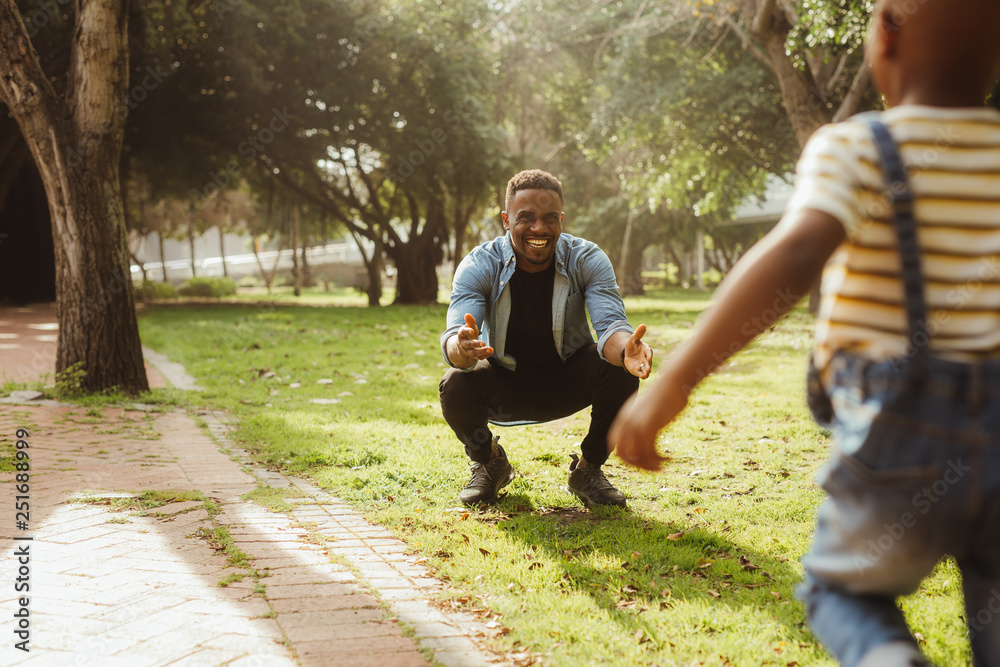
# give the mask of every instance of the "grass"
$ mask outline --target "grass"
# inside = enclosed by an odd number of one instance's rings
[[[291,488],[277,488],[264,485],[258,485],[256,489],[241,496],[242,499],[251,501],[274,512],[288,513],[295,507],[292,504],[287,502],[286,498],[301,498],[305,495],[297,489]]]
[[[144,308],[139,322],[144,343],[182,364],[206,390],[186,399],[232,412],[240,425],[234,437],[263,465],[309,477],[403,539],[442,577],[452,584],[442,600],[453,607],[488,613],[498,624],[492,641],[497,650],[530,650],[551,665],[594,664],[833,665],[807,629],[804,608],[794,597],[821,493],[812,480],[827,454],[828,438],[810,419],[803,402],[805,362],[813,319],[801,309],[727,365],[692,397],[688,411],[659,441],[673,460],[661,475],[643,474],[609,462],[608,476],[629,498],[630,510],[584,511],[564,490],[570,453],[588,429],[586,412],[549,424],[499,430],[518,475],[496,507],[471,512],[459,506],[456,495],[468,476],[465,453],[441,417],[436,386],[445,368],[437,345],[446,307],[297,307],[267,304],[227,304],[210,306],[178,305]],[[954,564],[946,561],[903,606],[929,657],[942,665],[969,661],[960,602],[960,578]],[[696,316],[708,305],[708,294],[674,290],[626,301],[631,321],[649,325],[647,337],[659,360],[690,333]],[[262,491],[253,499],[281,511],[285,498]]]
[[[227,559],[227,566],[243,570],[243,572],[236,572],[225,575],[217,582],[217,586],[226,587],[233,583],[239,582],[249,576],[253,578],[255,582],[253,592],[257,596],[264,597],[265,587],[258,580],[269,575],[258,571],[253,567],[253,560],[237,546],[226,526],[217,526],[213,528],[204,527],[200,528],[194,533],[194,537],[206,540],[212,549],[223,552]]]
[[[216,500],[206,497],[201,491],[181,490],[148,490],[141,493],[122,497],[86,496],[72,498],[70,502],[95,505],[107,505],[111,511],[120,512],[132,512],[139,516],[145,516],[150,514],[152,510],[172,503],[189,501],[202,502],[204,508],[210,517],[218,514],[222,509]],[[127,521],[109,519],[109,523],[123,523]],[[158,514],[153,512],[154,517]]]

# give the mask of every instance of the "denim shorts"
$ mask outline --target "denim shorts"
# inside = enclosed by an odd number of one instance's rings
[[[820,507],[813,547],[803,559],[806,575],[805,597],[811,608],[823,603],[823,589],[842,595],[841,602],[826,607],[835,610],[812,621],[818,636],[841,635],[853,625],[860,634],[879,626],[875,619],[858,618],[862,607],[850,604],[851,596],[892,597],[912,593],[943,556],[954,555],[962,572],[968,621],[978,664],[1000,664],[1000,655],[1000,361],[966,365],[919,354],[915,359],[873,362],[840,352],[834,357],[827,389],[834,407],[834,450],[818,481],[830,496]]]
[[[876,363],[842,353],[834,356],[829,390],[835,413],[833,428],[836,439],[831,459],[820,475],[820,483],[836,503],[836,512],[821,512],[815,547],[804,562],[811,572],[855,592],[875,592],[898,595],[911,592],[944,553],[960,557],[976,553],[995,575],[1000,575],[1000,522],[983,523],[1000,517],[1000,362],[966,364],[925,357],[918,362],[893,360]]]

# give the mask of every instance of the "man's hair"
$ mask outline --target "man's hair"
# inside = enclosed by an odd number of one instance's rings
[[[510,179],[507,185],[505,200],[505,210],[510,212],[512,200],[517,192],[523,190],[537,189],[553,191],[559,196],[561,202],[564,201],[562,185],[558,178],[552,174],[538,169],[520,171]]]

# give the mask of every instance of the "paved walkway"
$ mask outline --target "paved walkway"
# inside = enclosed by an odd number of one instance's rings
[[[442,609],[432,599],[444,585],[419,564],[420,558],[383,528],[367,522],[343,502],[304,480],[253,467],[247,455],[231,444],[225,414],[112,409],[30,404],[0,406],[0,451],[8,461],[18,428],[28,431],[29,489],[17,488],[16,471],[0,473],[0,506],[6,507],[0,541],[0,665],[106,666],[201,665],[267,666],[306,665],[404,667],[435,664],[457,667],[513,663],[484,649],[495,630],[473,615]],[[252,492],[288,503],[278,512],[243,497]],[[28,495],[29,516],[15,516],[15,495]],[[12,320],[10,311],[0,310],[0,323]],[[15,647],[27,636],[29,653]],[[208,430],[198,427],[195,417],[208,423]]]

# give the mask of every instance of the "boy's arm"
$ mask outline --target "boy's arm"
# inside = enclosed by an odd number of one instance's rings
[[[814,209],[803,209],[785,216],[777,226],[745,255],[726,277],[716,294],[716,302],[703,316],[693,337],[678,348],[665,362],[661,377],[639,397],[622,408],[609,433],[609,449],[617,448],[618,455],[626,463],[648,470],[659,470],[664,459],[657,454],[654,444],[658,431],[671,422],[686,406],[688,396],[698,383],[793,307],[820,275],[827,260],[846,237],[841,223],[831,215]]]

